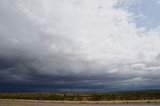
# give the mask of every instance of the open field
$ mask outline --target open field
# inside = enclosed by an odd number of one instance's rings
[[[61,101],[47,100],[28,100],[14,99],[0,99],[0,103],[6,102],[10,103],[9,102],[26,103],[46,103],[61,104],[160,104],[160,100],[116,100],[112,101],[114,100],[110,101]]]
[[[23,93],[0,93],[0,106],[159,106],[160,104],[160,91],[158,90],[154,91],[137,91],[123,92],[119,92],[101,93],[73,93],[69,92],[61,93],[56,92],[56,93],[49,92],[45,92]]]
[[[121,101],[56,101],[40,100],[17,100],[11,99],[13,100],[6,99],[2,99],[4,100],[0,100],[0,106],[159,106],[160,104],[160,100],[147,100],[141,101],[141,100]]]

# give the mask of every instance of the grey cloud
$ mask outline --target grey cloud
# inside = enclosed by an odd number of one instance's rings
[[[126,41],[128,35],[120,37],[113,32],[112,29],[118,26],[112,26],[114,24],[110,18],[105,20],[103,14],[106,11],[102,9],[107,9],[112,12],[107,12],[105,16],[113,18],[111,13],[115,11],[113,7],[115,1],[109,1],[106,7],[104,6],[98,13],[97,9],[101,3],[94,0],[91,6],[87,7],[88,3],[83,1],[79,4],[75,4],[76,1],[72,0],[67,2],[62,0],[63,1],[44,1],[44,5],[39,1],[35,2],[29,1],[28,2],[17,0],[1,0],[0,3],[0,83],[1,85],[0,90],[8,89],[13,90],[13,88],[18,89],[19,86],[23,90],[29,89],[32,90],[66,90],[70,89],[89,90],[113,90],[142,89],[146,87],[153,86],[153,88],[159,87],[159,67],[159,60],[155,60],[147,63],[146,60],[140,62],[135,55],[129,54],[133,52],[130,49],[137,48],[131,45],[137,45],[135,44],[124,45],[121,39]],[[107,32],[106,28],[100,29],[104,27],[110,28],[107,24],[111,24],[112,30]],[[85,15],[88,13],[88,17],[79,17],[77,16]],[[125,33],[121,28],[117,30],[123,33],[121,35]],[[77,10],[73,9],[74,5],[78,5]],[[82,7],[86,8],[86,12],[80,12],[84,9]],[[110,33],[114,33],[114,36],[110,37]],[[89,21],[89,20],[93,15],[93,20]],[[91,12],[92,8],[94,8],[94,12]],[[70,9],[65,10],[66,6]],[[131,88],[132,84],[136,87]],[[54,8],[51,6],[57,4]],[[152,81],[152,83],[147,83],[148,81]],[[87,25],[82,25],[87,22]],[[139,40],[134,43],[139,43]],[[139,53],[135,52],[136,55]]]

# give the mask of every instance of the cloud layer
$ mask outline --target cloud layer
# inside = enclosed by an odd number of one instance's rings
[[[115,0],[42,0],[44,1],[38,0],[35,1],[31,0],[1,0],[0,3],[0,84],[4,85],[0,87],[0,90],[11,87],[17,89],[16,86],[24,88],[27,87],[32,87],[29,89],[52,90],[78,90],[119,90],[142,89],[159,89],[160,79],[160,30],[158,27],[149,31],[145,30],[145,26],[137,29],[136,24],[133,20],[134,14],[129,12],[125,9],[115,7],[121,1]]]

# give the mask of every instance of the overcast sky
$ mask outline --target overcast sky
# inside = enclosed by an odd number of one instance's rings
[[[63,91],[107,91],[149,89],[160,89],[160,0],[0,0],[0,91],[52,91],[56,90]]]

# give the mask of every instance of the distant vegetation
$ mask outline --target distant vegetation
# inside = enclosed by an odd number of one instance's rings
[[[120,100],[153,100],[160,99],[160,90],[157,90],[153,91],[138,91],[122,92],[118,92],[102,93],[0,93],[0,99],[19,99],[36,100],[48,100],[65,101],[103,101]]]

